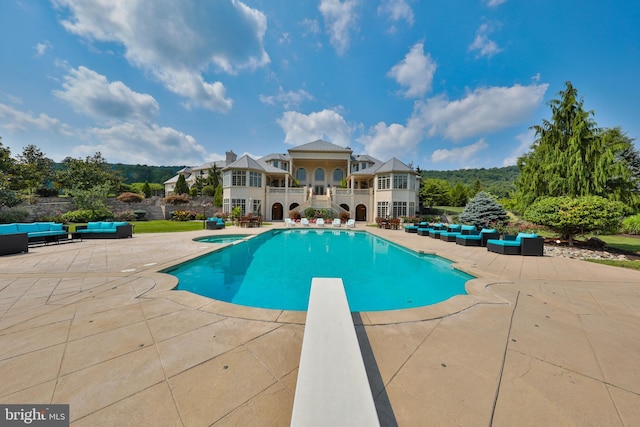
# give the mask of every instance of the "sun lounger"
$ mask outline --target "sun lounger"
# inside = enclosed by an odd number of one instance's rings
[[[324,224],[324,219],[322,218],[317,218],[316,222],[316,226],[319,227],[324,227],[325,223]]]
[[[346,227],[349,228],[354,228],[355,226],[355,220],[353,219],[348,219],[346,223]]]
[[[340,227],[341,225],[341,220],[339,218],[335,218],[332,222],[332,226],[335,227]]]
[[[309,220],[306,218],[302,218],[301,221],[301,225],[304,226],[308,227],[309,225]]]
[[[491,239],[499,239],[499,234],[496,230],[492,229],[483,229],[482,230],[473,232],[469,234],[456,236],[456,244],[466,246],[480,246],[484,247],[487,245],[487,241]]]

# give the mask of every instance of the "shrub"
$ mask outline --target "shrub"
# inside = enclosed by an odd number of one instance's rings
[[[114,212],[113,216],[115,221],[133,221],[137,219],[136,214],[132,211],[124,211],[120,212]]]
[[[138,203],[142,201],[144,197],[141,195],[137,193],[127,192],[125,192],[116,197],[116,200],[126,203]]]
[[[349,219],[350,217],[350,213],[345,211],[341,211],[339,214],[339,217],[342,223],[346,223]]]
[[[24,222],[29,215],[29,213],[26,209],[16,208],[0,212],[0,223],[11,223]]]
[[[476,226],[478,229],[493,223],[501,223],[508,220],[508,216],[503,206],[500,204],[488,193],[481,191],[468,202],[463,211],[459,216],[459,220],[464,223]]]
[[[316,211],[313,207],[309,207],[304,210],[304,217],[310,219],[312,219],[316,217]]]
[[[566,196],[560,197],[548,197],[540,199],[531,205],[525,212],[525,219],[537,224],[546,226],[559,234],[561,238],[569,240],[569,244],[573,245],[573,235],[583,235],[590,232],[616,232],[620,227],[621,221],[626,208],[623,203],[606,199],[599,196],[586,196],[574,198]]]
[[[168,204],[176,206],[181,204],[185,204],[189,203],[189,197],[185,195],[179,194],[168,196],[163,199],[163,201],[167,204]]]
[[[205,196],[209,197],[213,197],[215,193],[216,188],[212,185],[205,185],[202,189],[202,194]]]
[[[110,211],[106,210],[97,210],[79,209],[81,210],[70,211],[63,214],[61,216],[64,222],[76,223],[80,223],[92,221],[96,221],[108,219],[112,219],[113,215]]]
[[[625,218],[622,222],[622,232],[628,234],[633,234],[635,235],[640,234],[640,214],[636,214],[636,215]]]
[[[194,211],[186,210],[176,210],[171,213],[172,217],[171,219],[175,221],[188,221],[193,220],[196,218],[196,214]]]
[[[299,220],[301,219],[301,215],[299,211],[290,211],[289,216],[292,220]]]
[[[64,221],[61,212],[57,212],[56,214],[51,215],[45,214],[38,217],[36,219],[37,222],[50,222],[63,223]]]

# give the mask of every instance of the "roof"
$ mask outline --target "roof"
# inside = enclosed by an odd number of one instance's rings
[[[312,142],[295,147],[288,150],[289,152],[308,151],[313,151],[336,152],[347,152],[351,153],[353,151],[347,147],[346,148],[323,140],[317,140]]]
[[[411,172],[416,173],[413,169],[405,164],[401,161],[394,157],[377,168],[372,172],[376,173],[399,172]]]
[[[249,156],[245,154],[236,161],[225,167],[224,169],[244,169],[265,170],[264,166],[260,164],[255,160]]]

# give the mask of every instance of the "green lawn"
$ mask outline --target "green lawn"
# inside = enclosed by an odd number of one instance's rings
[[[640,261],[634,260],[636,261],[620,260],[607,260],[589,259],[585,261],[603,264],[617,267],[621,267],[626,268],[638,270],[640,271]]]
[[[172,232],[177,232],[201,230],[205,228],[204,221],[182,221],[160,220],[154,220],[150,221],[131,221],[134,226],[134,233],[149,233]]]
[[[592,236],[602,240],[606,242],[608,246],[615,248],[640,254],[640,237],[631,237],[620,235],[600,235],[596,236]]]

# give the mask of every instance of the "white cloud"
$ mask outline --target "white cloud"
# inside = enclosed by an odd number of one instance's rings
[[[35,47],[36,52],[35,56],[38,57],[43,56],[46,52],[48,50],[52,48],[52,44],[48,41],[46,41],[41,43],[37,43]]]
[[[76,69],[70,69],[69,74],[64,77],[63,90],[53,91],[54,95],[70,104],[76,112],[100,119],[117,120],[129,120],[149,122],[155,119],[158,113],[159,107],[155,99],[151,95],[138,93],[133,91],[120,81],[108,82],[105,76],[99,74],[85,67],[81,66]]]
[[[485,149],[489,146],[483,139],[481,139],[473,144],[467,146],[450,149],[439,149],[434,151],[431,156],[431,160],[434,162],[447,162],[464,163],[481,151]]]
[[[284,112],[281,118],[277,119],[277,124],[285,131],[285,143],[293,145],[299,145],[319,139],[324,139],[335,144],[342,146],[349,146],[352,130],[342,116],[337,111],[325,109],[321,111],[312,113],[308,115],[293,111]]]
[[[415,157],[417,148],[424,135],[424,126],[420,118],[414,116],[409,119],[406,125],[394,123],[388,125],[381,121],[370,129],[369,134],[358,138],[358,142],[366,147],[365,152],[376,158],[383,159],[387,159],[392,157],[403,158],[410,158]]]
[[[501,50],[495,41],[489,39],[488,34],[494,31],[494,24],[483,23],[476,32],[476,37],[469,46],[469,51],[477,51],[477,57],[487,57],[489,58],[501,51]]]
[[[72,129],[67,124],[63,123],[59,120],[42,113],[38,115],[28,112],[21,111],[13,108],[5,104],[0,103],[0,126],[12,132],[27,132],[33,129],[65,135],[72,135]]]
[[[496,7],[504,3],[507,0],[488,0],[487,2],[487,6],[490,7]]]
[[[319,9],[324,19],[327,30],[330,36],[330,41],[339,55],[344,54],[348,48],[350,41],[350,31],[357,29],[356,25],[357,17],[355,13],[355,8],[357,4],[357,0],[320,0]]]
[[[505,166],[512,166],[517,164],[517,159],[525,153],[528,152],[531,146],[535,140],[535,131],[530,129],[527,132],[520,134],[515,137],[519,144],[511,151],[509,156],[504,159],[502,165]]]
[[[509,87],[492,87],[476,89],[461,100],[449,101],[442,96],[432,98],[421,104],[417,104],[417,110],[413,113],[421,117],[431,136],[440,135],[455,141],[474,136],[494,132],[517,124],[528,118],[533,111],[540,105],[549,84],[534,84],[527,86],[516,85]]]
[[[208,160],[208,155],[206,149],[197,143],[193,137],[169,127],[161,127],[155,124],[146,124],[138,122],[128,122],[105,128],[92,128],[87,131],[88,136],[95,140],[95,143],[81,145],[74,148],[74,153],[82,155],[90,155],[99,151],[111,162],[164,165],[180,165],[184,164],[191,165],[200,164]]]
[[[150,2],[142,0],[85,1],[81,0],[52,0],[59,9],[68,9],[71,15],[61,22],[68,31],[92,41],[121,43],[124,47],[127,60],[135,66],[150,72],[170,90],[189,99],[185,104],[189,107],[201,107],[224,112],[231,108],[231,101],[225,98],[225,91],[222,82],[209,83],[201,76],[212,68],[231,74],[244,70],[253,70],[269,63],[270,59],[263,46],[263,39],[267,26],[266,16],[261,12],[247,6],[239,0],[222,0],[206,2],[195,0],[158,0]]]
[[[402,61],[392,67],[387,76],[394,78],[400,85],[408,87],[404,95],[406,97],[419,97],[431,90],[434,74],[437,67],[435,63],[428,54],[425,54],[423,50],[423,43],[416,43]]]
[[[278,94],[270,96],[264,95],[259,96],[260,101],[266,104],[271,105],[281,104],[284,108],[288,109],[297,107],[303,102],[307,100],[313,100],[314,98],[311,94],[301,89],[297,91],[292,91],[284,92],[283,88],[279,86]]]
[[[397,22],[403,20],[411,27],[414,22],[414,14],[410,5],[404,0],[384,0],[378,8],[378,15],[387,15],[389,20],[393,22]],[[395,33],[395,27],[392,27],[391,31]]]

